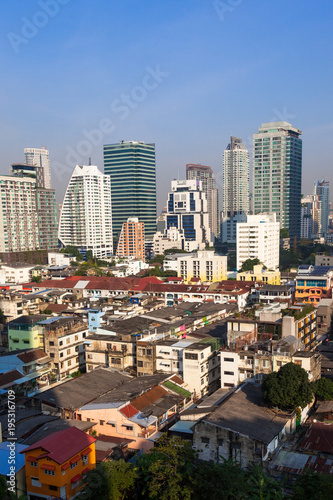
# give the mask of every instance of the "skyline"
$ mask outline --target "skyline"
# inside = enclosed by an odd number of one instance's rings
[[[46,146],[50,152],[52,183],[57,193],[57,202],[62,203],[65,189],[76,163],[88,164],[88,158],[103,171],[103,145],[131,140],[156,143],[156,162],[158,214],[165,204],[172,179],[186,179],[186,163],[200,163],[213,168],[221,198],[223,152],[232,136],[240,137],[250,152],[250,181],[252,181],[252,136],[264,122],[286,120],[303,131],[303,171],[302,194],[312,193],[314,181],[323,178],[332,183],[332,164],[328,148],[333,130],[330,90],[333,70],[328,63],[333,38],[329,23],[333,7],[327,0],[315,6],[309,1],[281,2],[277,5],[260,0],[253,6],[250,1],[232,0],[207,2],[186,0],[179,4],[172,0],[167,5],[146,1],[141,2],[127,1],[121,5],[72,0],[52,0],[50,4],[42,0],[27,3],[20,0],[13,4],[4,4],[0,27],[2,39],[0,54],[6,72],[1,99],[3,154],[2,174],[8,174],[11,164],[23,161],[25,148]],[[54,6],[53,15],[46,13],[45,4]],[[73,152],[77,153],[80,161],[75,161]],[[80,154],[86,147],[87,155]]]

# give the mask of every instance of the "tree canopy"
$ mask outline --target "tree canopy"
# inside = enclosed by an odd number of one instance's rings
[[[312,401],[313,396],[307,373],[303,368],[291,362],[286,364],[280,368],[278,372],[273,372],[265,376],[262,385],[262,392],[264,401],[271,406],[276,407],[282,410],[293,411],[300,407],[304,408]]]
[[[251,271],[252,271],[254,266],[257,265],[259,265],[261,263],[259,259],[257,258],[253,258],[255,259],[248,259],[243,262],[240,272]]]
[[[320,379],[316,381],[311,383],[311,387],[317,399],[326,401],[329,400],[333,400],[333,383],[330,379],[324,378],[320,378]]]

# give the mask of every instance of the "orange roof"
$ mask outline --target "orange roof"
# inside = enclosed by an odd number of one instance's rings
[[[165,389],[160,386],[157,386],[132,401],[131,404],[133,406],[139,411],[141,411],[150,404],[154,403],[157,400],[168,393]]]
[[[129,404],[123,408],[120,410],[119,410],[125,417],[130,418],[139,412],[139,411],[130,404]]]
[[[48,356],[47,355],[43,350],[39,349],[33,349],[17,355],[17,359],[18,357],[23,363],[27,363],[40,359],[45,358]]]

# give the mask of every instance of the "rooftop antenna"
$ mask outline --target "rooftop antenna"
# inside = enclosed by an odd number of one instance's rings
[[[91,157],[89,157],[89,160],[88,165],[91,166]]]

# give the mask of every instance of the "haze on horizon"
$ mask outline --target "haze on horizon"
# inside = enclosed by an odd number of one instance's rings
[[[303,194],[311,193],[314,181],[323,178],[330,181],[332,199],[333,183],[331,146],[333,130],[332,107],[332,28],[333,3],[327,0],[317,3],[307,0],[268,2],[264,0],[191,0],[159,2],[151,0],[97,1],[77,0],[19,0],[2,4],[0,53],[3,71],[1,101],[2,174],[9,173],[10,164],[23,161],[23,148],[46,146],[50,151],[52,182],[61,203],[68,180],[76,163],[87,164],[89,157],[103,172],[103,144],[115,143],[121,140],[140,140],[156,143],[158,214],[164,205],[172,178],[185,178],[185,163],[201,163],[213,167],[219,189],[222,184],[222,155],[231,135],[242,138],[252,156],[252,136],[263,122],[286,120],[303,131]]]

